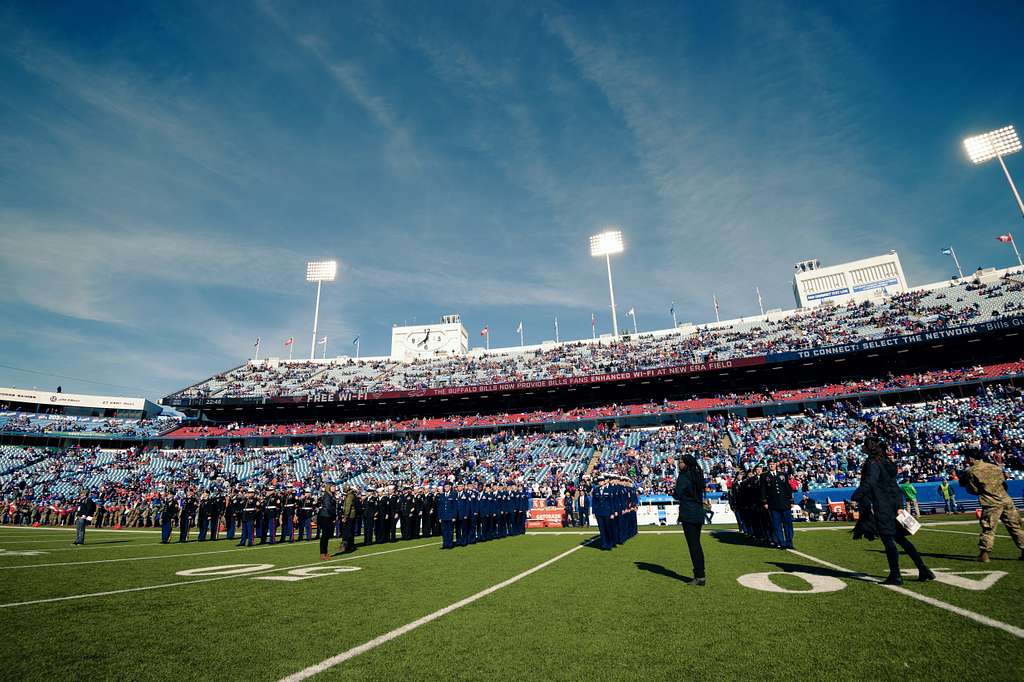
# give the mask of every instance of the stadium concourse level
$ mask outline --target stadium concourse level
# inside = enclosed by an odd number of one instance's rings
[[[927,332],[1024,313],[1024,280],[1009,274],[992,282],[962,280],[948,286],[929,287],[881,299],[843,306],[826,305],[728,325],[709,325],[696,328],[692,333],[643,334],[619,341],[571,342],[531,351],[449,357],[410,362],[342,359],[330,362],[249,363],[167,397],[166,404],[182,399],[275,397],[288,396],[330,401],[348,395],[580,377],[728,360]]]
[[[178,427],[181,423],[178,419],[167,417],[160,417],[153,419],[131,419],[71,416],[36,413],[25,413],[13,411],[0,411],[0,434],[7,433],[43,435],[67,435],[115,437],[135,439],[147,439],[157,437]]]
[[[603,428],[540,434],[501,433],[484,437],[443,440],[416,439],[327,446],[320,444],[284,448],[152,449],[138,447],[122,450],[76,447],[67,450],[0,446],[0,487],[6,512],[21,522],[33,522],[66,505],[84,488],[117,518],[130,512],[154,511],[165,492],[187,499],[207,492],[214,497],[249,488],[265,493],[293,490],[318,491],[328,481],[363,489],[435,489],[446,482],[512,486],[550,500],[570,498],[587,489],[594,477],[605,472],[632,480],[644,495],[670,492],[675,473],[673,462],[682,453],[691,453],[704,469],[710,493],[725,493],[739,473],[773,459],[802,491],[856,486],[862,458],[859,443],[870,431],[890,434],[902,480],[919,483],[955,478],[963,466],[960,449],[972,444],[1006,468],[1012,478],[1024,479],[1024,401],[1018,388],[1000,385],[980,387],[978,396],[864,410],[844,403],[798,416],[749,419],[719,416],[700,423],[650,429]]]
[[[920,389],[973,381],[1011,378],[1024,375],[1024,360],[977,367],[914,373],[887,378],[852,381],[815,387],[718,396],[627,405],[615,405],[559,410],[465,416],[461,415],[433,418],[397,420],[356,420],[340,422],[246,425],[236,423],[225,425],[184,425],[163,434],[166,439],[185,439],[296,436],[440,431],[472,427],[507,426],[531,424],[551,424],[617,417],[699,412],[734,406],[748,406],[805,402],[817,400],[851,398],[863,394],[906,389]]]

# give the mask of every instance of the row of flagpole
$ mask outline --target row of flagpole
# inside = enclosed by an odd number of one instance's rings
[[[1005,234],[999,235],[995,239],[1001,243],[1009,244],[1013,250],[1019,266],[1024,268],[1024,262],[1011,232]],[[940,250],[941,254],[951,256],[958,276],[961,280],[964,276],[961,266],[953,246],[949,246]]]
[[[326,360],[327,354],[328,337],[325,335],[315,342],[315,345],[319,345],[323,346],[321,358]],[[283,342],[283,346],[287,348],[289,353],[288,360],[293,360],[293,352],[295,341],[294,337],[290,337]],[[258,362],[260,353],[261,343],[261,337],[258,336],[254,344],[255,352],[254,362]],[[351,343],[355,346],[355,358],[360,358],[360,337],[358,334]]]

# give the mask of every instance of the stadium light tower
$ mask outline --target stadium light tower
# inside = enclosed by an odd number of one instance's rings
[[[624,246],[621,230],[608,230],[590,238],[591,256],[596,257],[604,256],[606,259],[613,326],[613,337],[618,337],[617,317],[610,261],[610,255],[623,252]]]
[[[1022,144],[1012,124],[996,130],[964,139],[963,143],[970,159],[976,165],[990,160],[994,158],[998,159],[1000,165],[1006,177],[1021,213],[1024,217],[1024,204],[1002,157],[1022,150]]]
[[[315,358],[315,348],[317,340],[318,321],[321,287],[323,282],[331,282],[335,280],[337,272],[337,262],[333,260],[328,261],[323,261],[307,262],[306,282],[317,282],[317,290],[311,346],[310,359]]]

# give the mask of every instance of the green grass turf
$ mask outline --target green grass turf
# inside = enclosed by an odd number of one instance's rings
[[[847,578],[844,590],[825,594],[778,594],[755,591],[736,582],[741,574],[769,571],[798,571],[834,575],[833,571],[792,553],[751,546],[725,529],[703,536],[710,584],[702,589],[679,580],[691,572],[681,534],[642,534],[609,553],[585,547],[509,586],[322,673],[323,679],[794,679],[886,679],[925,675],[931,679],[968,679],[980,671],[995,679],[1024,679],[1024,640],[875,585]],[[359,566],[358,571],[290,583],[238,577],[159,589],[0,609],[4,637],[0,665],[6,679],[280,679],[521,573],[586,541],[589,535],[541,532],[444,552],[430,539],[366,547],[329,564]],[[203,579],[174,575],[179,570],[244,563],[269,563],[279,569],[318,564],[315,543],[236,550],[228,541],[158,545],[155,534],[90,531],[86,547],[69,547],[74,532],[0,528],[0,550],[47,552],[36,556],[0,555],[0,600],[2,604]],[[1009,573],[989,590],[980,593],[937,583],[906,583],[909,589],[1023,628],[1024,565],[1008,537],[998,537],[992,564],[976,565],[975,524],[924,529],[913,539],[930,564],[952,570],[997,570]],[[852,541],[847,530],[797,532],[797,550],[852,570],[883,576],[886,562],[879,542]],[[798,578],[782,576],[777,583],[793,590],[807,588]],[[20,568],[12,567],[101,560],[106,563]],[[106,560],[157,556],[143,561],[110,562]]]

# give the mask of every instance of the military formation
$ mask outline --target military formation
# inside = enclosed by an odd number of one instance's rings
[[[442,548],[449,549],[525,533],[531,494],[528,488],[509,485],[492,485],[473,483],[447,483],[437,499],[437,512],[442,540]]]
[[[591,496],[592,510],[598,522],[600,549],[609,550],[625,542],[637,533],[637,512],[639,500],[636,488],[628,479],[610,476],[601,476],[597,480]]]
[[[445,549],[525,533],[531,494],[530,489],[517,486],[468,483],[439,487],[407,487],[385,486],[358,491],[346,485],[339,493],[334,486],[318,494],[298,489],[236,489],[226,493],[208,492],[178,496],[166,492],[153,506],[153,525],[161,528],[161,543],[168,544],[177,529],[177,542],[188,542],[195,531],[199,542],[221,539],[238,540],[238,546],[319,540],[325,534],[342,539],[341,552],[353,551],[357,536],[367,545],[440,536]],[[326,513],[324,495],[332,496],[334,503]]]
[[[793,549],[793,520],[792,516],[793,492],[788,476],[774,462],[770,462],[767,472],[764,466],[758,465],[751,470],[742,471],[736,478],[728,493],[728,502],[737,519],[739,530],[757,543],[765,546],[786,549]]]

